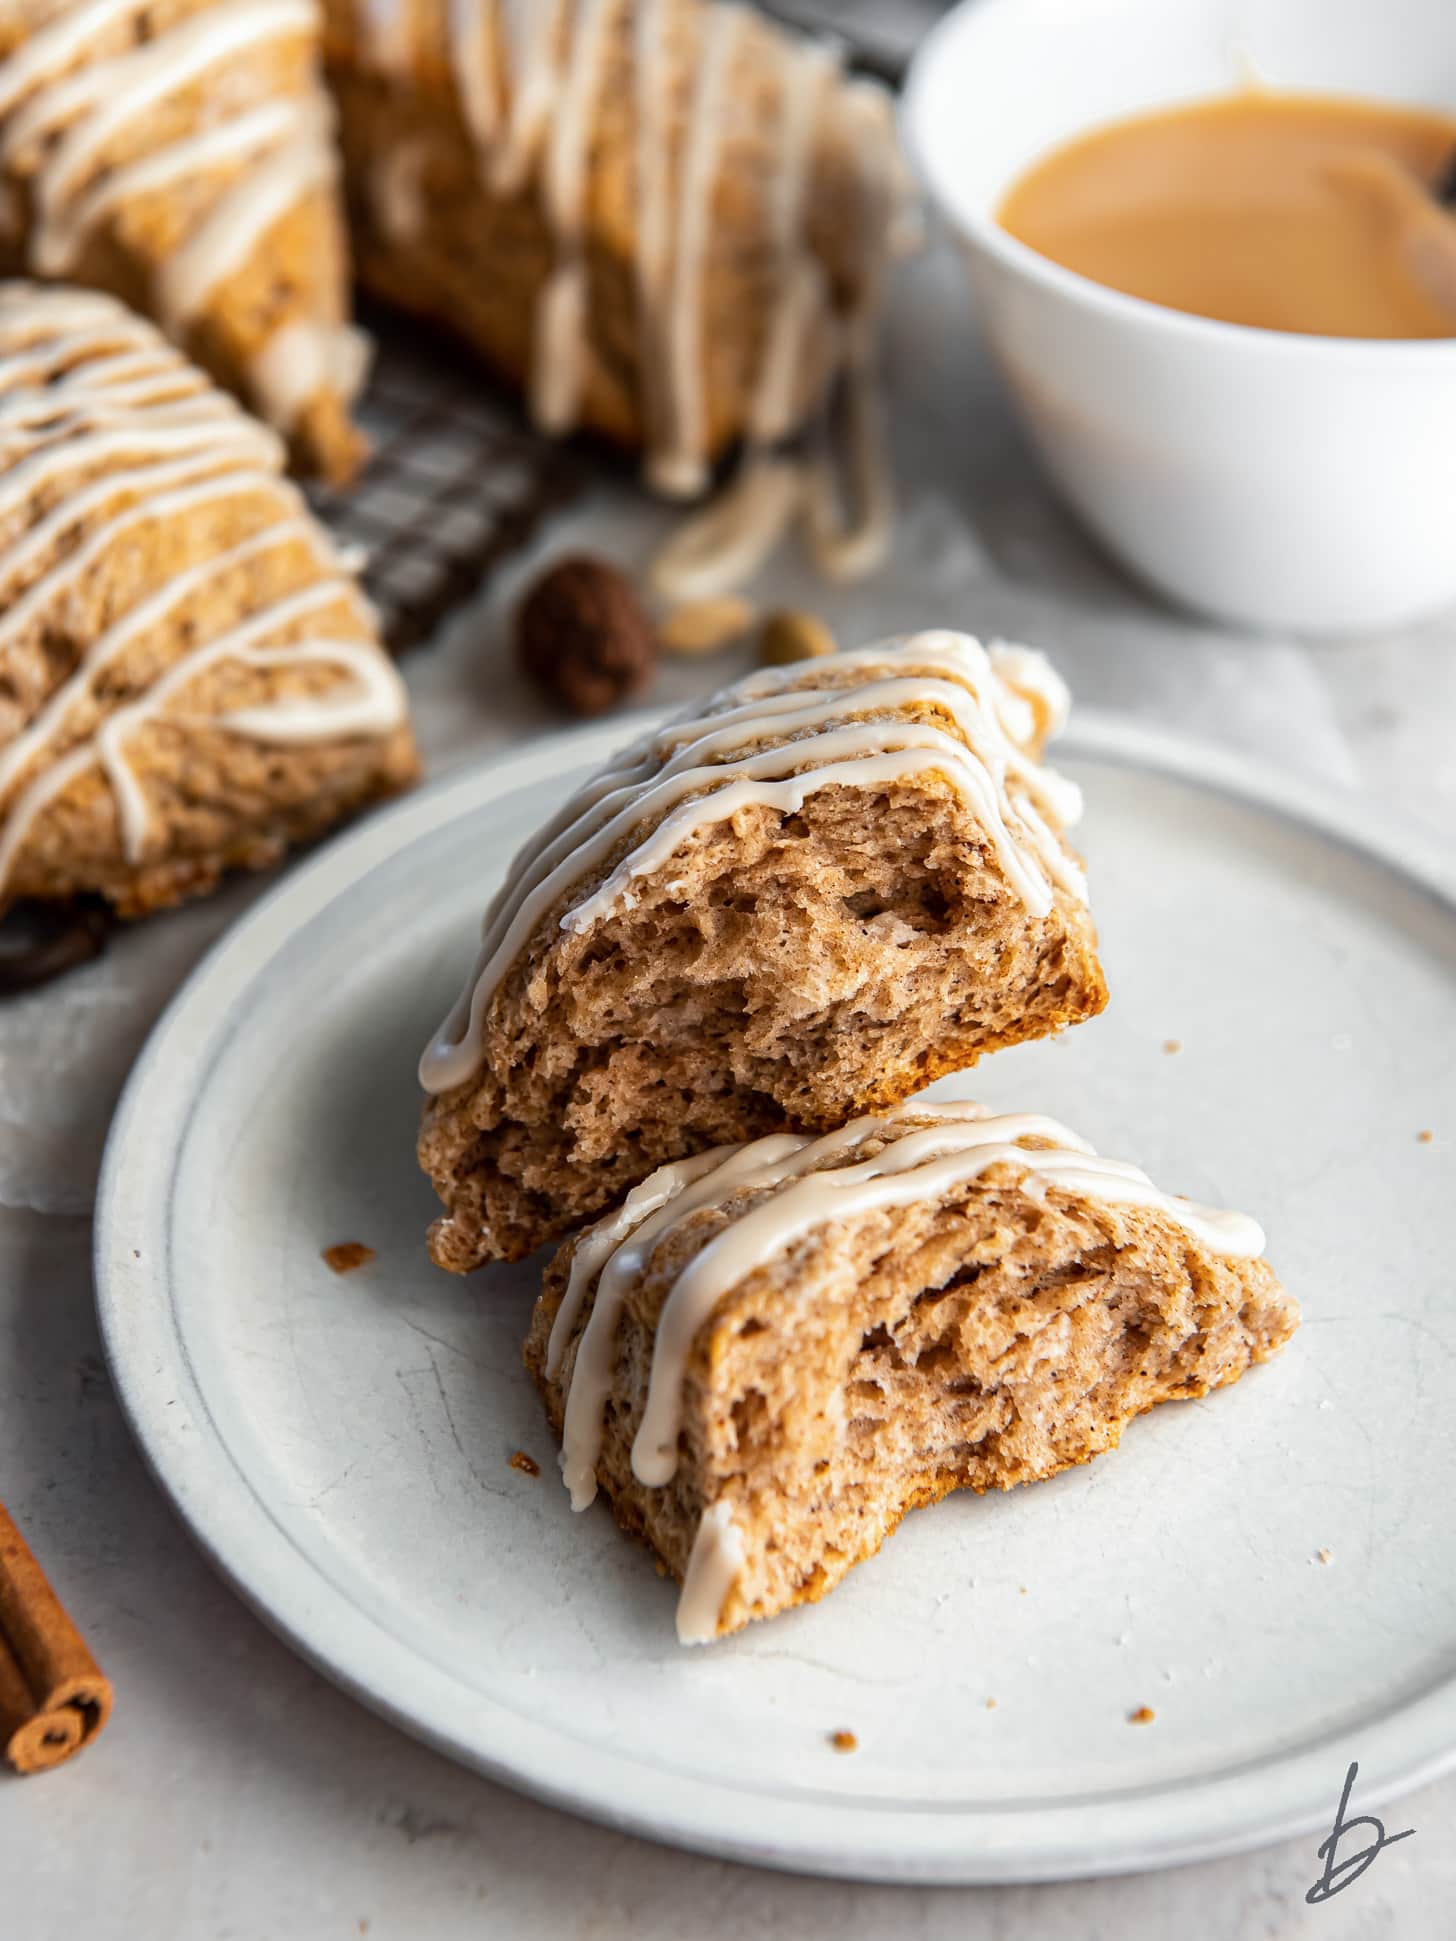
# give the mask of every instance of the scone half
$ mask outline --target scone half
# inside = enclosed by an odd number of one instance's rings
[[[1261,1256],[1264,1237],[1255,1222],[1162,1193],[1137,1167],[1101,1158],[1065,1127],[1037,1115],[994,1116],[975,1104],[925,1102],[855,1122],[819,1139],[781,1135],[663,1169],[554,1258],[534,1314],[524,1356],[563,1444],[562,1468],[577,1509],[604,1492],[621,1526],[644,1540],[683,1586],[677,1625],[683,1642],[704,1642],[826,1594],[913,1510],[958,1489],[1003,1489],[1044,1478],[1116,1446],[1129,1420],[1160,1403],[1226,1386],[1279,1350],[1297,1326],[1298,1310]]]
[[[904,1098],[999,1047],[1050,1034],[1098,1012],[1107,1001],[1082,869],[1064,834],[1081,809],[1077,789],[1041,764],[1042,745],[1066,714],[1066,689],[1041,655],[939,631],[751,676],[648,734],[590,779],[516,860],[486,917],[482,947],[459,1000],[420,1062],[428,1100],[418,1150],[446,1209],[430,1235],[433,1258],[454,1271],[524,1255],[595,1214],[663,1162],[788,1126],[817,1130]]]

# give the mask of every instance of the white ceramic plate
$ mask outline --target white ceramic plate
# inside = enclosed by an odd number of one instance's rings
[[[371,821],[290,876],[208,957],[162,1021],[132,1079],[112,1132],[97,1223],[99,1305],[118,1391],[160,1481],[218,1567],[279,1631],[341,1685],[421,1738],[507,1783],[648,1836],[775,1866],[889,1880],[1010,1881],[1146,1868],[1330,1826],[1348,1761],[1360,1761],[1359,1809],[1456,1764],[1456,1316],[1448,1254],[1456,1091],[1456,891],[1450,871],[1348,801],[1119,724],[1084,718],[1059,757],[1089,793],[1085,837],[1113,1004],[1062,1042],[998,1055],[973,1080],[996,1106],[1047,1109],[1191,1196],[1257,1211],[1306,1322],[1284,1357],[1225,1394],[1156,1411],[1095,1465],[1002,1498],[956,1498],[920,1515],[826,1602],[702,1651],[675,1644],[672,1590],[599,1507],[574,1519],[555,1475],[552,1441],[518,1360],[534,1284],[528,1267],[456,1280],[431,1267],[420,1244],[434,1199],[413,1165],[416,1053],[456,992],[484,900],[520,839],[623,734],[621,723],[552,741],[440,784]],[[339,1279],[319,1253],[349,1239],[378,1249],[374,1266]],[[518,1447],[541,1462],[537,1480],[509,1466]],[[839,1727],[859,1737],[852,1757],[828,1745]]]

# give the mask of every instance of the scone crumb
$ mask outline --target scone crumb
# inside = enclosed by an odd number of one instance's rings
[[[830,1735],[830,1742],[836,1751],[843,1753],[851,1753],[858,1749],[859,1742],[855,1733],[846,1729],[838,1729]]]
[[[540,1476],[540,1466],[536,1460],[523,1450],[518,1449],[510,1456],[510,1467],[532,1477]]]
[[[1182,1051],[1182,1041],[1175,1038],[1168,1038],[1163,1042],[1162,1051],[1168,1055],[1176,1055]]]
[[[1425,1144],[1429,1144],[1433,1142],[1434,1138],[1434,1132],[1430,1129],[1421,1129],[1416,1135],[1418,1143]]]
[[[1154,1723],[1156,1716],[1154,1710],[1144,1704],[1128,1715],[1128,1724],[1143,1725]]]
[[[997,1709],[998,1701],[993,1697],[988,1697],[985,1701],[985,1710],[992,1711]]]
[[[376,1251],[364,1243],[352,1241],[331,1245],[323,1250],[322,1259],[334,1273],[341,1275],[351,1273],[371,1263],[376,1257]]]
[[[1333,1560],[1333,1552],[1326,1546],[1321,1546],[1316,1554],[1318,1562],[1324,1565],[1330,1564]]]

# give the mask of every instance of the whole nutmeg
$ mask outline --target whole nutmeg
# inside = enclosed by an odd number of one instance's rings
[[[827,624],[816,615],[800,610],[781,610],[770,615],[765,623],[759,640],[758,657],[763,665],[785,665],[832,654],[836,651],[836,642]]]
[[[571,712],[585,717],[603,713],[645,687],[654,668],[656,649],[653,627],[629,578],[605,560],[583,555],[562,559],[544,573],[523,598],[516,617],[516,654],[521,671]]]

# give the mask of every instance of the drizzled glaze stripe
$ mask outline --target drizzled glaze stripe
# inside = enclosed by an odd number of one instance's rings
[[[818,1139],[782,1134],[661,1168],[640,1185],[619,1210],[581,1240],[548,1346],[546,1374],[559,1379],[588,1293],[593,1305],[566,1373],[561,1469],[575,1510],[593,1501],[623,1304],[659,1246],[701,1208],[720,1208],[728,1221],[675,1278],[657,1319],[645,1406],[631,1450],[632,1473],[645,1487],[664,1487],[676,1474],[686,1366],[693,1344],[723,1296],[807,1235],[824,1226],[879,1210],[945,1201],[997,1166],[1018,1173],[1017,1189],[1032,1199],[1052,1190],[1095,1203],[1155,1210],[1216,1254],[1248,1260],[1264,1252],[1263,1230],[1247,1216],[1197,1205],[1161,1191],[1138,1167],[1103,1157],[1059,1122],[1037,1115],[995,1115],[973,1102],[913,1102],[880,1115],[864,1117]],[[693,1548],[679,1611],[679,1635],[686,1643],[711,1639],[744,1557],[729,1505],[712,1506]],[[872,1141],[880,1150],[858,1157]]]
[[[114,619],[0,752],[0,898],[35,819],[92,765],[103,769],[115,802],[123,852],[133,864],[144,856],[151,812],[127,748],[141,726],[160,715],[181,728],[209,728],[281,745],[389,734],[406,719],[406,702],[399,676],[372,638],[370,610],[293,486],[280,476],[283,454],[277,438],[250,420],[112,300],[13,283],[0,289],[0,518],[20,508],[29,494],[80,480],[0,552],[0,588],[21,585],[0,616],[0,657],[23,646],[93,568],[102,568],[138,529],[232,500],[255,500],[259,527],[238,543],[191,564]],[[311,578],[210,636],[196,639],[143,693],[115,707],[57,757],[78,709],[95,702],[98,679],[134,645],[227,574],[283,547],[300,547]],[[199,715],[168,706],[209,668],[226,662],[263,669],[331,669],[346,677],[316,696],[285,695],[267,704]],[[306,629],[341,617],[344,630],[310,637]]]
[[[1080,814],[1079,792],[1026,755],[1039,715],[1064,712],[1064,690],[1051,668],[1024,649],[1002,659],[968,636],[938,632],[747,680],[632,746],[589,781],[520,853],[485,918],[479,955],[461,997],[420,1060],[421,1084],[440,1093],[471,1078],[479,1067],[485,1017],[494,992],[540,923],[638,831],[642,832],[595,890],[566,904],[560,928],[578,933],[632,899],[634,881],[653,871],[700,831],[756,803],[792,814],[811,793],[828,786],[879,787],[923,774],[947,778],[983,828],[1009,885],[1034,917],[1047,914],[1057,888],[1081,901],[1086,885],[1056,832]],[[947,717],[951,732],[919,716]]]
[[[260,49],[299,40],[313,47],[321,31],[317,0],[221,0],[184,15],[156,33],[146,0],[69,0],[0,63],[0,173],[26,193],[7,196],[0,222],[22,244],[29,269],[52,277],[70,271],[91,233],[129,199],[165,192],[176,183],[216,174],[219,189],[156,269],[157,308],[169,330],[179,331],[206,308],[221,285],[250,259],[267,232],[314,191],[331,187],[336,169],[329,101],[317,82],[295,97],[241,101],[238,69]],[[264,405],[285,399],[284,429],[297,417],[305,384],[350,397],[363,372],[352,334],[332,321],[295,320],[283,345],[271,336],[261,348],[268,383],[253,387]],[[135,130],[157,122],[171,102],[199,88],[205,95],[197,125],[148,150],[111,160],[117,146],[135,148]]]
[[[841,78],[837,48],[780,31],[733,0],[690,6],[653,0],[452,0],[427,16],[408,15],[406,0],[357,0],[363,56],[388,74],[401,71],[405,21],[432,22],[487,196],[515,194],[536,182],[553,257],[537,305],[527,394],[536,423],[553,434],[573,428],[589,372],[591,323],[583,244],[588,167],[614,49],[624,50],[630,70],[636,244],[632,269],[637,312],[635,365],[647,481],[667,496],[698,496],[710,480],[706,367],[713,327],[704,306],[714,248],[714,211],[744,97],[760,95],[776,104],[762,116],[767,162],[756,243],[765,266],[765,305],[756,364],[745,380],[745,457],[725,493],[664,550],[654,571],[677,598],[744,577],[801,513],[826,569],[843,576],[867,570],[882,554],[892,508],[872,386],[874,328],[896,209],[905,193],[886,94]],[[830,146],[851,171],[848,313],[837,319],[807,224],[816,164]],[[826,395],[843,372],[851,434],[843,484],[823,454],[812,462],[773,454],[807,404]],[[376,196],[385,228],[397,235],[400,198]]]

